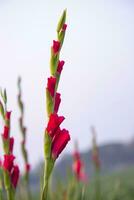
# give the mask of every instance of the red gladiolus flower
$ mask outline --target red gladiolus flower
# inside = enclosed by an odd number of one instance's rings
[[[49,135],[53,138],[56,133],[56,132],[60,125],[63,121],[65,118],[63,116],[59,116],[55,113],[56,114],[51,114],[49,120],[48,124],[46,129]]]
[[[60,96],[62,95],[60,93],[56,93],[55,98],[54,112],[57,113],[58,111],[61,100]]]
[[[10,112],[8,111],[7,110],[5,118],[8,120],[10,120],[11,112],[10,110]]]
[[[69,132],[65,129],[61,130],[60,130],[58,134],[56,134],[52,142],[52,153],[53,159],[59,158],[58,157],[59,155],[63,150],[67,144],[70,139],[70,137]]]
[[[65,63],[62,59],[61,62],[60,60],[58,64],[57,71],[60,75],[61,73],[61,72],[63,69],[64,63]]]
[[[26,168],[26,172],[29,172],[31,168],[30,164],[27,163],[25,167]]]
[[[55,90],[56,82],[56,78],[54,77],[50,77],[49,79],[48,77],[47,88],[52,97],[54,97]]]
[[[14,139],[15,138],[11,137],[9,142],[9,146],[10,152],[11,154],[13,152],[14,140]]]
[[[9,137],[9,127],[5,126],[4,127],[4,134],[3,132],[2,136],[4,139],[8,139]]]
[[[16,187],[18,182],[20,171],[19,172],[19,168],[16,164],[14,167],[13,165],[13,169],[11,175],[11,182],[14,187],[15,189]]]
[[[11,172],[13,166],[13,162],[15,158],[12,154],[8,155],[4,155],[4,157],[3,168],[9,172]]]
[[[66,31],[67,25],[68,24],[63,24],[62,30],[65,31]]]
[[[73,170],[76,175],[78,179],[80,179],[80,175],[81,171],[83,165],[80,159],[79,159],[75,161],[73,165]]]
[[[53,46],[52,47],[54,54],[57,54],[59,52],[60,48],[60,42],[58,41],[53,40]]]

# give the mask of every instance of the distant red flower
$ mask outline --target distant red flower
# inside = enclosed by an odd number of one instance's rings
[[[73,166],[73,170],[78,179],[80,179],[80,175],[81,171],[83,165],[80,159],[78,159],[74,161]]]
[[[54,112],[57,113],[58,111],[61,100],[60,96],[62,95],[60,93],[56,93],[55,98]]]
[[[15,189],[16,187],[18,182],[20,171],[19,172],[19,168],[16,164],[14,167],[13,165],[13,169],[11,173],[11,182],[14,187]]]
[[[67,25],[68,24],[63,24],[62,30],[65,31],[66,31]]]
[[[3,132],[2,136],[4,139],[8,139],[9,137],[9,127],[5,126],[4,127],[4,134]]]
[[[9,119],[10,121],[11,111],[7,111],[5,117],[8,121]]]
[[[58,129],[60,125],[63,121],[65,118],[63,116],[59,116],[55,113],[56,114],[51,114],[49,119],[48,124],[46,129],[49,135],[53,138],[55,134],[57,129]]]
[[[12,136],[9,141],[9,145],[10,153],[14,152],[13,151],[14,142],[14,138]]]
[[[70,137],[69,132],[65,129],[61,130],[60,130],[58,134],[56,134],[52,142],[52,156],[54,159],[58,158],[59,155],[63,150],[67,144],[70,139]]]
[[[28,172],[29,172],[31,168],[30,164],[27,163],[25,167],[27,173]]]
[[[47,88],[51,96],[54,97],[55,90],[56,82],[56,78],[51,76],[49,79],[48,77]]]
[[[58,62],[58,63],[57,71],[60,75],[63,68],[65,61],[62,60]]]
[[[57,54],[59,52],[60,48],[60,46],[61,46],[59,41],[57,41],[53,40],[53,46],[52,47],[54,54]]]
[[[15,159],[14,155],[10,154],[11,155],[4,155],[4,157],[3,168],[9,172],[11,172],[13,165],[14,159]]]

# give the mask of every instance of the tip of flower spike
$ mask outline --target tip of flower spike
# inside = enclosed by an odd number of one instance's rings
[[[57,30],[58,34],[60,32],[63,26],[64,23],[65,25],[66,17],[67,9],[65,9],[62,14],[58,23]]]

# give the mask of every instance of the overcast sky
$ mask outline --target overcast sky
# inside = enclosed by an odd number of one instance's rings
[[[65,152],[73,150],[73,143],[74,139],[78,139],[81,151],[87,149],[91,143],[91,134],[89,129],[91,125],[95,125],[98,133],[98,141],[101,143],[112,141],[127,141],[131,139],[134,134],[134,36],[134,4],[132,0],[105,0],[81,0],[77,1],[67,0],[60,0],[56,1],[48,0],[0,0],[0,87],[7,87],[8,99],[8,108],[12,110],[12,135],[16,136],[15,145],[15,153],[18,158],[18,162],[21,162],[20,153],[20,135],[18,127],[18,121],[19,114],[17,106],[17,88],[16,84],[18,75],[21,75],[23,80],[23,99],[25,103],[25,124],[28,128],[28,142],[27,146],[30,153],[30,162],[36,163],[43,158],[43,133],[46,123],[45,98],[45,90],[47,78],[49,75],[49,69],[50,47],[53,39],[56,39],[56,28],[58,19],[64,8],[67,8],[68,15],[67,19],[68,27],[64,45],[61,54],[61,59],[64,59],[66,63],[61,78],[59,89],[62,95],[62,101],[59,113],[67,118],[62,126],[69,130],[72,139]],[[0,120],[0,129],[2,132],[2,124]]]

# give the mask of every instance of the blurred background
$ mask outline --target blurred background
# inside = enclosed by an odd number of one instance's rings
[[[134,131],[134,69],[134,58],[133,54],[134,50],[134,2],[130,0],[106,0],[83,0],[75,1],[61,0],[55,1],[49,0],[0,0],[0,87],[7,89],[8,99],[8,109],[12,111],[12,116],[11,133],[15,138],[15,154],[20,165],[23,166],[22,160],[20,154],[20,143],[21,139],[18,126],[18,118],[20,114],[17,105],[17,78],[20,74],[22,78],[23,100],[25,104],[25,124],[27,127],[27,146],[29,153],[29,158],[33,168],[43,160],[43,134],[47,122],[45,106],[45,91],[47,79],[49,75],[49,68],[50,48],[53,39],[56,39],[56,26],[63,9],[67,7],[67,22],[68,26],[65,40],[61,55],[61,59],[66,60],[59,87],[59,92],[61,93],[62,101],[59,112],[60,115],[64,115],[66,119],[62,126],[70,131],[71,140],[64,153],[69,154],[73,149],[74,140],[77,139],[79,143],[79,147],[82,152],[88,151],[91,146],[91,137],[90,126],[95,125],[98,136],[98,142],[100,145],[109,144],[123,144],[128,145],[133,143]],[[2,133],[2,120],[0,120],[0,130]]]

